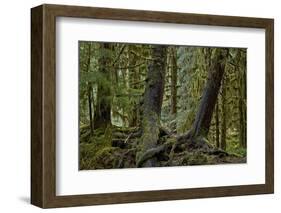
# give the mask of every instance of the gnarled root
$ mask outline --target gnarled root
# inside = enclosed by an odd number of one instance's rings
[[[236,155],[230,154],[225,151],[215,147],[208,143],[208,140],[204,137],[200,136],[196,137],[192,136],[192,131],[190,131],[185,134],[181,135],[177,137],[177,141],[173,146],[170,152],[169,157],[169,162],[173,159],[174,153],[176,148],[182,145],[185,145],[186,149],[190,151],[194,150],[198,150],[202,152],[203,153],[211,155],[218,155],[222,157],[230,156],[237,157]]]
[[[163,143],[163,145],[153,148],[150,149],[143,153],[139,158],[136,163],[136,167],[141,167],[143,163],[152,158],[158,154],[164,151],[165,150],[165,146]]]
[[[164,152],[168,149],[172,147],[172,146],[175,142],[175,138],[169,138],[166,143],[165,143],[154,148],[152,148],[143,153],[139,158],[136,163],[136,167],[141,167],[143,163],[152,158],[158,155],[163,152]]]

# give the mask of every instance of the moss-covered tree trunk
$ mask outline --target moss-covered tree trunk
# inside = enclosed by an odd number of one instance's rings
[[[145,90],[143,104],[142,130],[142,135],[139,142],[138,149],[136,157],[137,167],[153,167],[156,163],[156,159],[152,158],[142,163],[142,157],[148,150],[156,147],[159,136],[159,132],[160,118],[162,104],[164,91],[165,78],[166,54],[166,46],[157,45],[152,47],[152,59],[148,65],[148,69]]]
[[[216,139],[216,147],[219,148],[220,148],[220,141],[219,134],[220,136],[219,131],[219,105],[218,100],[216,106],[215,122]]]
[[[103,129],[107,128],[111,123],[111,91],[110,84],[107,82],[110,82],[111,76],[109,68],[110,60],[110,44],[105,43],[103,43],[99,45],[101,49],[101,54],[99,60],[99,71],[101,78],[97,86],[97,94],[95,110],[94,117],[94,129],[102,128]]]
[[[93,90],[92,85],[89,81],[87,84],[88,88],[87,92],[88,102],[89,119],[90,121],[90,132],[92,136],[93,134],[93,123],[92,106],[93,99],[92,97],[93,93],[92,95]],[[91,56],[91,43],[88,43],[88,54],[87,58],[86,71],[89,72],[90,72]]]
[[[217,48],[212,55],[211,66],[208,72],[208,76],[207,80],[198,109],[192,128],[189,135],[190,139],[194,142],[203,141],[207,138],[212,118],[213,113],[217,100],[218,95],[223,77],[225,69],[225,59],[228,53],[226,49],[221,48]]]
[[[221,94],[221,104],[222,112],[221,121],[222,119],[221,124],[221,148],[224,150],[226,150],[226,87],[223,86],[223,88]],[[226,79],[223,79],[223,85],[227,84],[225,83]]]
[[[176,50],[174,46],[172,49],[171,47],[172,60],[172,64],[171,62],[172,67],[171,74],[171,114],[173,115],[177,113],[177,61]]]
[[[245,119],[246,113],[245,114],[246,108],[245,106],[247,104],[245,103],[246,97],[246,84],[245,77],[246,79],[245,72],[246,66],[241,59],[241,50],[238,50],[237,55],[237,65],[239,66],[235,66],[235,71],[239,73],[239,115],[239,119],[240,123],[239,124],[240,142],[240,146],[244,148],[246,148],[246,117]]]

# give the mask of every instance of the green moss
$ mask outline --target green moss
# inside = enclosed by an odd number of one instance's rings
[[[105,130],[103,129],[99,129],[95,130],[95,134],[89,139],[89,143],[80,143],[80,151],[79,149],[80,157],[79,155],[80,163],[80,168],[81,170],[94,169],[97,167],[97,159],[99,159],[101,155],[106,155],[106,154],[110,149],[114,149],[115,148],[111,147],[112,135],[112,130],[110,126],[108,126]]]
[[[117,168],[121,158],[121,152],[120,148],[116,147],[104,147],[104,148],[98,151],[94,159],[94,164],[95,168],[103,168],[101,169],[108,168]]]
[[[173,145],[177,143],[177,138],[175,137],[169,137],[171,138],[167,138],[165,144],[173,146],[171,145]]]
[[[184,165],[198,165],[207,164],[209,159],[208,160],[208,155],[204,154],[200,152],[194,152],[190,153],[186,153],[182,160],[181,164]]]
[[[80,170],[98,169],[111,168],[115,168],[118,164],[121,154],[121,150],[119,149],[121,148],[102,145],[98,145],[94,143],[90,144],[81,144],[80,147]]]
[[[97,152],[96,151],[96,156],[94,157],[99,158],[103,156],[106,156],[110,154],[115,150],[118,148],[116,147],[105,147],[101,149]]]

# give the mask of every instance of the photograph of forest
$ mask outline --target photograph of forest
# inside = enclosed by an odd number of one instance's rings
[[[182,166],[247,163],[247,75],[246,71],[247,53],[247,48],[228,48],[143,44],[116,43],[85,41],[79,41],[79,170],[86,170],[128,168]]]

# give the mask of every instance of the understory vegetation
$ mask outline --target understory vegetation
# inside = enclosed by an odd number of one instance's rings
[[[246,49],[240,48],[224,48],[137,44],[110,43],[79,41],[79,126],[79,166],[80,170],[125,168],[177,166],[218,164],[229,163],[245,163],[247,154],[246,87]]]

